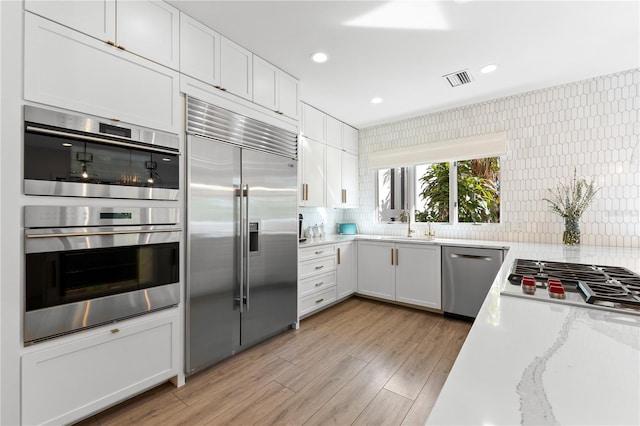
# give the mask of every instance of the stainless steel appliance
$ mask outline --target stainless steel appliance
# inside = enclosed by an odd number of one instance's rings
[[[192,98],[188,98],[187,174],[189,179],[187,202],[188,217],[187,336],[186,373],[192,373],[215,363],[288,328],[297,321],[297,256],[298,238],[297,209],[297,150],[296,135],[230,112]]]
[[[179,210],[175,208],[145,208],[25,206],[25,254],[26,267],[25,292],[24,343],[29,344],[60,335],[177,305],[180,299],[179,274],[179,244],[181,232],[179,225]]]
[[[444,312],[453,315],[472,318],[476,317],[485,298],[503,262],[504,252],[500,249],[479,248],[448,246],[442,246],[442,307]]]
[[[116,198],[150,199],[177,200],[179,186],[179,139],[176,135],[113,121],[59,112],[25,105],[24,152],[24,194]]]
[[[622,267],[521,259],[516,259],[511,269],[508,281],[501,293],[505,295],[526,298],[532,300],[544,301],[640,315],[640,275]],[[563,298],[556,298],[549,290],[549,283],[559,279],[565,291]],[[535,290],[524,293],[522,287],[522,280],[526,277],[535,281]]]

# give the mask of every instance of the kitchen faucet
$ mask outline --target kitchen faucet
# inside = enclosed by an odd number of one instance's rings
[[[407,237],[411,237],[414,232],[415,234],[415,230],[412,230],[411,227],[411,221],[410,214],[409,210],[403,210],[401,214],[401,218],[406,218],[408,226],[407,233]]]

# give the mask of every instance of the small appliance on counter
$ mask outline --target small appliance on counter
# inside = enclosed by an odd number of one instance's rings
[[[341,235],[353,235],[357,233],[357,228],[355,223],[342,223],[338,224],[338,233]]]
[[[300,212],[299,214],[299,242],[303,242],[306,241],[307,238],[303,235],[303,216]]]

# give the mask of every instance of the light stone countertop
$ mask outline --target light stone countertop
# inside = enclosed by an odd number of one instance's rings
[[[300,247],[356,240],[374,240],[477,247],[509,248],[502,267],[497,275],[426,424],[435,425],[640,425],[640,316],[617,313],[501,295],[514,260],[518,258],[618,266],[640,273],[640,249],[586,246],[571,247],[555,244],[521,243],[497,241],[434,239],[361,235],[349,236],[336,235],[301,243]]]
[[[640,425],[640,316],[623,314],[500,295],[513,262],[516,258],[535,259],[627,267],[640,274],[640,249],[586,246],[570,247],[548,244],[507,243],[510,249],[453,367],[427,422],[431,425],[457,424],[484,425]]]

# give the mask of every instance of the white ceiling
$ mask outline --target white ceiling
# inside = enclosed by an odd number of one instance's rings
[[[358,128],[469,104],[531,90],[640,67],[640,6],[638,1],[522,1],[354,1],[210,1],[174,0],[171,4],[301,80],[302,100]],[[475,80],[469,85],[452,88],[441,76],[467,68]],[[308,56],[315,51],[325,51],[330,60],[323,64],[312,63]],[[490,63],[498,64],[498,70],[490,74],[481,74],[478,69]],[[374,96],[385,100],[377,105],[369,103]]]

